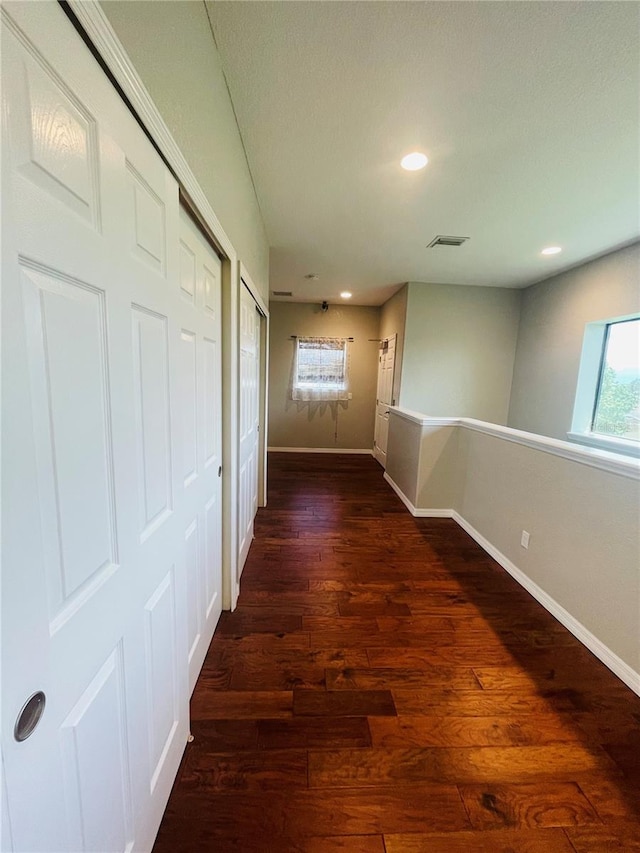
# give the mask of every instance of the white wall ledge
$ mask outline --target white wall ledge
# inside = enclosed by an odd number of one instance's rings
[[[432,417],[398,407],[390,407],[390,413],[405,420],[415,423],[422,427],[459,426],[557,456],[581,464],[630,478],[640,480],[640,459],[596,448],[588,447],[499,425],[468,418],[442,417]]]

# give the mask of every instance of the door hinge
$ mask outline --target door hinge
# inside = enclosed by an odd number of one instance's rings
[[[218,469],[218,477],[221,477],[222,471],[222,465],[220,465]]]

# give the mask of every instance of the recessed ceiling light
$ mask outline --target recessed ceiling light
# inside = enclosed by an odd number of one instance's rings
[[[348,299],[352,297],[352,293],[347,291],[345,291],[340,293],[341,298],[346,299]]]
[[[408,154],[402,158],[401,163],[402,168],[409,171],[416,171],[425,167],[428,162],[427,156],[419,152],[414,152],[409,154]]]
[[[558,254],[562,251],[562,248],[557,246],[550,246],[552,247],[547,247],[542,250],[541,254],[546,256]]]

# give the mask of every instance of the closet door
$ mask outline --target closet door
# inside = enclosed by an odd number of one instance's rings
[[[205,509],[218,505],[216,402],[203,391],[216,387],[216,362],[207,346],[219,335],[203,294],[198,323],[181,287],[178,186],[56,2],[2,4],[3,145],[2,482],[2,751],[6,788],[3,851],[120,851],[151,848],[188,735],[187,624],[185,566],[192,558],[184,520],[198,518],[196,561],[204,571],[201,582],[210,616],[218,606],[205,560],[209,540],[218,541],[217,514],[209,529]],[[196,367],[202,381],[198,499],[188,498],[184,422],[185,331],[196,333]]]
[[[239,480],[239,541],[238,580],[243,567],[252,541],[254,520],[258,505],[259,418],[260,330],[260,315],[255,301],[246,286],[242,283],[240,299],[240,413]]]
[[[222,406],[221,401],[221,350],[220,343],[221,264],[219,258],[186,212],[180,209],[180,366],[181,450],[182,462],[180,474],[183,503],[182,523],[185,548],[189,677],[190,693],[194,687],[221,611],[222,580],[221,441]]]

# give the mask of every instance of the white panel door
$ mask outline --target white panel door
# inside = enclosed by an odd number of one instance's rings
[[[221,612],[222,576],[221,440],[222,434],[220,309],[221,305],[221,261],[188,215],[181,207],[180,216],[180,384],[182,424],[180,438],[182,461],[180,475],[183,504],[182,517],[187,593],[187,640],[190,693],[194,687]]]
[[[239,416],[240,430],[239,453],[239,511],[238,515],[239,535],[238,579],[243,567],[252,541],[254,520],[258,505],[259,418],[259,388],[260,318],[256,303],[244,283],[241,288],[240,301],[240,412]]]
[[[377,387],[376,414],[374,433],[374,456],[384,468],[386,466],[389,419],[389,408],[393,403],[393,385],[395,362],[396,335],[382,342],[379,357],[379,363]]]
[[[216,506],[216,488],[203,488],[198,509],[185,498],[185,481],[216,467],[215,399],[203,392],[217,368],[206,341],[217,342],[217,326],[191,322],[186,280],[181,282],[178,186],[56,2],[2,4],[3,145],[2,469],[2,750],[11,836],[5,849],[23,852],[150,850],[188,735],[187,637],[185,564],[192,559],[185,518],[196,521],[195,562],[207,587],[205,551],[219,535],[215,511],[207,522],[206,507]],[[25,700],[39,690],[47,696],[41,721],[28,740],[17,741],[13,725]],[[193,356],[195,459],[189,456],[190,443],[180,441],[191,426],[188,403],[176,393]],[[195,333],[194,351],[182,339]]]

